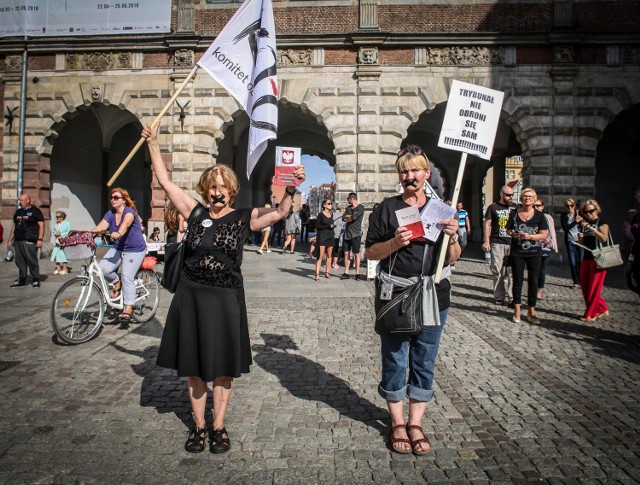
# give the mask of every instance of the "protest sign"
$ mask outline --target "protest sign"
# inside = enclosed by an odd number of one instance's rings
[[[297,186],[302,182],[293,175],[296,169],[301,163],[301,148],[297,147],[276,147],[276,153],[275,172],[274,185],[287,186]]]
[[[491,156],[504,95],[503,92],[459,81],[453,80],[438,144],[439,147],[460,151],[488,160]]]

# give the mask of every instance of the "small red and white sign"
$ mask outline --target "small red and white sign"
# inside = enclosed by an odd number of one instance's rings
[[[276,147],[275,176],[274,181],[274,185],[287,186],[297,186],[302,182],[293,175],[296,169],[301,163],[301,148],[297,147]]]

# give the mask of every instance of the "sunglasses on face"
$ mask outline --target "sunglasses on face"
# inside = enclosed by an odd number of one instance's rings
[[[574,206],[573,204],[569,204],[564,207],[568,208],[573,208]]]
[[[542,204],[534,204],[533,207],[536,208],[544,207],[544,205]]]
[[[419,147],[414,145],[411,145],[398,151],[397,156],[398,158],[410,153],[414,155],[422,155],[424,154],[423,150]]]
[[[586,214],[591,214],[597,211],[596,210],[594,207],[593,209],[587,210],[582,211]]]
[[[513,197],[513,194],[502,193],[502,195],[504,195],[506,197]]]
[[[119,200],[123,198],[124,197],[118,196],[111,196],[111,200]]]

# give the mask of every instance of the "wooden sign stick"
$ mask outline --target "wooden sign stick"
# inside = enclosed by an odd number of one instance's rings
[[[183,90],[195,75],[199,67],[197,63],[180,86],[179,86],[174,94],[152,123],[152,126],[158,125],[161,119]],[[106,186],[111,187],[115,181],[145,141],[145,140],[142,136],[128,155],[108,182]]]
[[[455,208],[457,203],[462,182],[467,158],[467,153],[463,152],[461,156],[460,163],[456,180],[453,196],[451,200],[451,207]],[[445,258],[450,236],[445,233],[443,241],[438,258],[437,270],[435,276],[435,282],[436,284],[440,283]]]

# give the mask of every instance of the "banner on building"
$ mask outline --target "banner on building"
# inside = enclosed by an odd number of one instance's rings
[[[503,92],[455,80],[452,84],[438,144],[441,147],[463,152],[489,160],[492,153],[504,95]]]
[[[162,33],[171,31],[171,0],[144,0],[122,1],[100,0],[0,0],[0,37],[25,36],[33,37],[46,36],[69,36]]]
[[[296,169],[301,163],[301,148],[297,147],[276,147],[275,174],[274,185],[289,186],[297,186],[302,182],[293,175]]]
[[[203,68],[237,100],[250,118],[249,141],[247,163],[247,174],[248,178],[265,150],[269,140],[277,138],[277,97],[278,93],[276,71],[277,62],[276,51],[276,34],[271,0],[245,0],[197,64]]]

